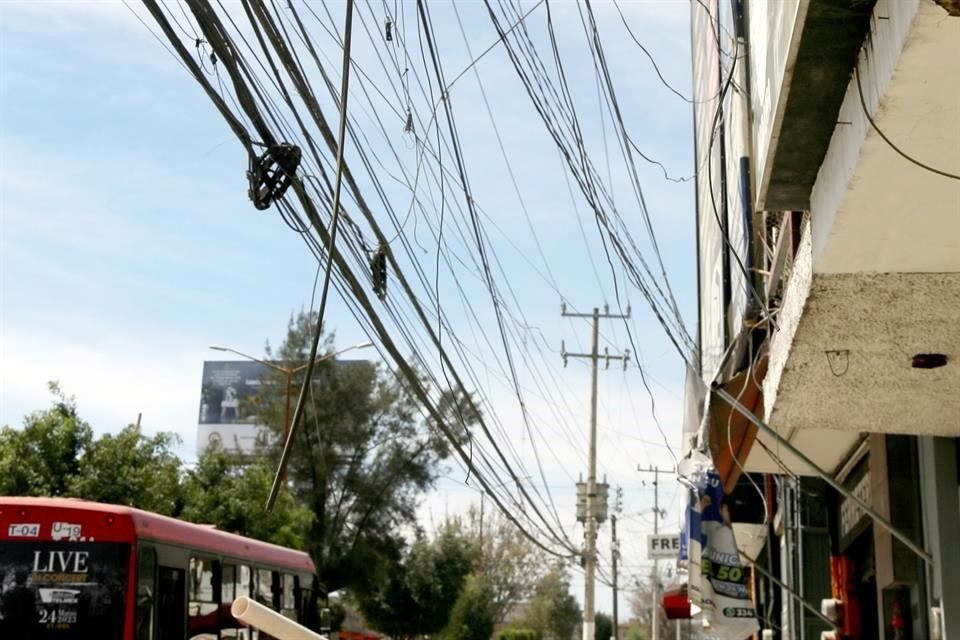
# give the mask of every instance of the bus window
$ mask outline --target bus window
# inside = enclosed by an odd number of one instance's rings
[[[136,629],[135,636],[137,640],[154,640],[154,626],[156,555],[155,549],[151,547],[141,546],[138,552],[137,569],[136,618]]]
[[[246,565],[237,565],[236,570],[235,593],[235,599],[242,596],[251,597],[251,588],[252,572],[250,567]],[[255,631],[246,628],[241,624],[237,623],[233,632],[237,635],[228,635],[226,631],[222,632],[222,637],[227,638],[236,638],[239,640],[249,640],[257,638]]]
[[[296,595],[294,589],[294,576],[287,574],[282,574],[282,586],[281,609],[281,614],[293,620],[297,620],[296,599]]]
[[[236,596],[238,575],[237,566],[229,563],[224,563],[222,569],[221,582],[222,586],[221,591],[220,622],[220,637],[233,639],[243,637],[239,631],[242,625],[235,620],[231,613],[230,608]]]
[[[192,640],[217,640],[219,624],[218,616],[219,608],[219,579],[217,561],[207,558],[190,557],[190,562],[188,614],[188,637]]]
[[[231,605],[235,598],[236,586],[236,565],[225,563],[222,568],[221,593],[221,604]]]
[[[298,613],[298,623],[312,629],[318,626],[317,613],[317,604],[314,600],[314,594],[311,582],[302,576],[295,576],[295,590]]]
[[[261,604],[270,608],[275,609],[274,598],[273,580],[271,571],[263,569],[257,569],[257,578],[255,586],[255,600]]]
[[[183,569],[160,565],[158,575],[157,604],[157,640],[180,640],[184,639],[185,587],[185,573]]]
[[[237,574],[235,597],[245,596],[249,597],[251,594],[250,585],[251,587],[251,570],[249,566],[245,565],[239,565],[237,568]]]

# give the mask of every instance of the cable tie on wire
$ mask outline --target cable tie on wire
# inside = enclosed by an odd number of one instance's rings
[[[370,260],[370,265],[373,284],[373,290],[380,300],[384,300],[386,295],[387,273],[386,248],[381,244],[373,253]]]

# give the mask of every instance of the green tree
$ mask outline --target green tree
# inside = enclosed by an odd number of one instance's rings
[[[626,640],[647,640],[648,637],[643,628],[639,626],[634,626],[629,629],[627,633]]]
[[[595,640],[610,640],[613,634],[613,626],[611,617],[604,613],[599,612],[595,614],[595,632],[594,634]]]
[[[183,505],[180,483],[180,462],[171,449],[178,440],[175,434],[161,433],[151,437],[145,436],[137,426],[131,425],[115,435],[106,434],[95,440],[90,425],[79,416],[75,399],[65,394],[56,382],[48,384],[53,397],[50,408],[28,414],[20,431],[5,426],[0,435],[0,493],[5,495],[40,496],[67,496],[100,502],[127,505],[174,516]]]
[[[152,437],[145,436],[137,425],[130,425],[115,435],[106,434],[89,444],[82,456],[77,474],[67,479],[68,493],[73,496],[96,501],[131,506],[167,515],[177,515],[183,508],[183,495],[180,480],[181,462],[171,449],[180,439],[173,433],[160,433]]]
[[[266,514],[264,507],[274,476],[274,467],[261,457],[251,457],[216,446],[211,446],[204,450],[195,467],[188,471],[184,479],[185,506],[179,517],[195,522],[215,525],[219,529],[293,548],[305,549],[308,531],[313,519],[311,511],[300,504],[288,493],[281,493],[272,511]]]
[[[534,594],[528,605],[525,622],[525,626],[536,631],[540,640],[550,639],[557,640],[571,640],[575,629],[581,618],[581,610],[576,599],[570,592],[570,583],[563,565],[555,564],[536,586]]]
[[[400,382],[369,362],[357,360],[330,360],[317,362],[311,389],[289,463],[289,474],[297,498],[315,514],[308,535],[308,547],[316,565],[321,583],[328,593],[346,587],[358,594],[374,590],[385,579],[404,546],[403,529],[415,525],[417,498],[435,482],[441,460],[448,455],[448,444],[431,425],[425,424],[411,395]],[[267,358],[289,367],[299,366],[307,360],[316,316],[302,312],[290,318],[286,338],[276,350],[267,345]],[[266,379],[251,408],[261,423],[269,425],[278,436],[274,440],[278,445],[284,422],[286,375],[275,371]],[[334,353],[333,336],[327,334],[322,343],[324,353]],[[463,415],[455,402],[447,402],[449,413]],[[302,386],[304,371],[294,379],[295,388]],[[274,445],[273,460],[278,456]]]
[[[5,425],[0,433],[0,494],[12,496],[58,496],[69,495],[69,481],[79,473],[82,455],[92,442],[92,428],[79,417],[75,399],[65,394],[56,382],[50,382],[48,386],[53,397],[50,407],[25,416],[23,430],[17,430]]]
[[[376,629],[392,636],[409,638],[417,635],[437,633],[446,627],[475,561],[475,551],[466,538],[454,527],[445,527],[433,542],[421,537],[412,544],[406,554],[389,575],[379,583],[374,591],[358,598],[361,611],[368,622]]]
[[[482,575],[473,574],[469,578],[451,612],[449,622],[441,634],[442,640],[490,640],[494,629],[494,594],[493,590]]]

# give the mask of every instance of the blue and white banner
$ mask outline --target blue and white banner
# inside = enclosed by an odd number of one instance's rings
[[[724,496],[721,480],[713,467],[704,457],[696,455],[682,462],[680,471],[694,489],[690,489],[684,529],[681,539],[680,559],[687,561],[689,580],[688,593],[692,604],[700,608],[705,640],[744,640],[759,630],[756,611],[748,590],[751,579],[750,567],[742,564],[727,509],[723,502]]]

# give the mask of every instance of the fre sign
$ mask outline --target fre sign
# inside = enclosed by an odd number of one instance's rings
[[[680,538],[679,534],[650,534],[647,538],[647,543],[648,559],[677,559],[680,549]]]

